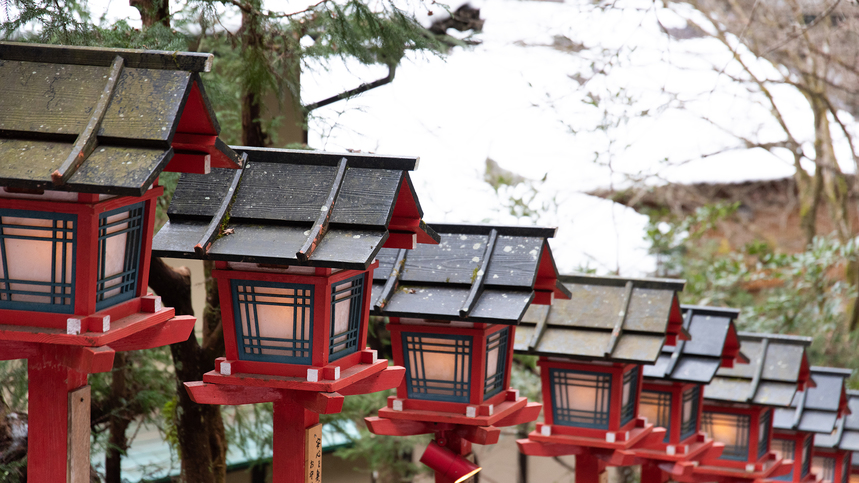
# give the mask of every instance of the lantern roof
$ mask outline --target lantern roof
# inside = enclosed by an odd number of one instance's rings
[[[558,280],[558,273],[547,238],[554,236],[556,229],[535,227],[450,224],[430,224],[431,228],[440,234],[439,245],[421,245],[412,250],[382,249],[377,256],[379,268],[375,270],[372,297],[372,314],[389,316],[443,320],[463,320],[483,323],[518,324],[528,307],[533,303],[536,290],[548,292],[559,298],[569,298],[569,292]]]
[[[822,448],[828,448],[851,451],[855,452],[859,451],[859,391],[849,390],[847,392],[849,414],[845,414],[838,419],[833,430],[828,434],[814,434],[814,440],[815,447]]]
[[[238,168],[239,158],[218,136],[220,128],[201,82],[200,73],[211,70],[213,54],[28,44],[0,42],[0,82],[6,90],[0,100],[0,179],[1,186],[32,190],[48,189],[105,194],[139,196],[151,186],[162,170],[181,171],[193,165],[193,170],[209,166]]]
[[[740,350],[749,360],[749,364],[739,364],[731,368],[720,368],[714,378],[704,389],[704,397],[709,400],[774,406],[789,407],[797,391],[803,389],[809,380],[810,370],[806,350],[812,338],[795,336],[739,332]]]
[[[673,345],[665,344],[655,364],[643,366],[643,375],[649,378],[706,384],[710,382],[719,368],[725,365],[731,366],[734,362],[747,363],[747,359],[740,353],[736,327],[734,323],[740,312],[738,309],[681,305],[683,313],[683,328],[690,334],[690,341],[679,340]]]
[[[570,300],[557,300],[550,306],[531,306],[516,333],[515,350],[520,353],[583,359],[651,364],[656,361],[667,338],[673,334],[676,338],[682,331],[682,318],[677,293],[683,289],[686,281],[669,279],[635,279],[616,277],[599,277],[587,275],[562,275],[559,279],[571,293]]]
[[[169,220],[153,239],[153,253],[159,256],[282,265],[294,265],[363,270],[369,267],[391,233],[407,233],[421,243],[438,243],[438,235],[422,221],[422,211],[408,173],[417,166],[417,158],[402,158],[352,153],[340,154],[295,150],[237,147],[236,151],[248,160],[241,170],[215,169],[208,175],[185,173],[181,176],[168,210]]]
[[[815,386],[796,393],[789,407],[775,409],[773,421],[774,428],[778,429],[831,434],[835,428],[838,418],[843,414],[848,412],[848,400],[846,390],[846,379],[850,377],[854,371],[847,369],[822,367],[812,366],[810,376]]]

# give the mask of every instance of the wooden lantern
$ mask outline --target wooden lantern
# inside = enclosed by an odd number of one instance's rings
[[[652,364],[659,358],[664,343],[686,338],[677,294],[683,287],[684,281],[670,280],[625,279],[616,277],[562,276],[561,280],[571,293],[569,301],[556,301],[546,310],[533,309],[517,332],[516,352],[539,355],[545,419],[526,439],[517,441],[520,451],[527,455],[542,456],[576,455],[577,482],[596,482],[607,466],[623,466],[637,463],[634,448],[647,448],[662,443],[666,432],[658,430],[639,415],[639,402],[642,384],[641,364]]]
[[[824,483],[844,483],[856,477],[851,474],[855,472],[852,462],[854,453],[859,450],[859,391],[847,391],[848,401],[847,408],[835,423],[832,431],[828,434],[817,433],[813,436],[814,442],[811,472]],[[845,371],[849,377],[853,371]]]
[[[828,436],[836,432],[839,422],[843,422],[843,417],[849,410],[846,389],[846,379],[852,375],[852,370],[821,367],[811,367],[810,384],[805,390],[797,393],[789,407],[774,409],[772,449],[779,457],[793,461],[790,472],[773,480],[795,482],[806,482],[815,481],[820,475],[815,475],[811,470],[812,462],[815,454],[813,443],[816,434]]]
[[[810,371],[805,350],[810,343],[810,338],[764,334],[739,333],[740,351],[749,358],[749,364],[737,364],[732,368],[721,368],[704,390],[704,412],[702,418],[702,430],[715,441],[724,445],[722,453],[718,458],[702,458],[701,462],[688,477],[676,478],[680,481],[726,481],[770,479],[789,473],[793,461],[780,458],[771,448],[773,414],[776,408],[789,407],[797,391],[805,388],[810,376]]]
[[[433,246],[422,246],[412,251],[384,249],[378,256],[380,267],[374,281],[373,314],[388,316],[395,364],[405,366],[407,376],[377,417],[365,418],[371,432],[382,435],[435,434],[435,445],[451,451],[457,458],[470,454],[472,443],[491,444],[497,442],[501,427],[533,421],[539,416],[539,403],[530,403],[509,385],[516,326],[531,304],[549,303],[555,298],[569,298],[569,292],[557,282],[557,273],[547,239],[554,235],[555,229],[474,225],[435,225],[431,227],[441,235],[441,244]],[[433,465],[437,482],[458,481]]]
[[[407,172],[416,167],[417,159],[353,154],[337,154],[241,147],[235,150],[248,157],[245,169],[234,172],[215,168],[206,180],[202,175],[186,174],[181,177],[168,212],[170,219],[154,240],[155,252],[164,256],[197,257],[216,261],[212,276],[218,281],[226,354],[201,381],[184,384],[195,402],[210,404],[243,404],[274,401],[274,482],[305,482],[307,432],[318,424],[319,415],[340,412],[345,395],[369,393],[398,386],[405,371],[376,358],[376,352],[365,348],[375,256],[384,245],[411,250],[417,242],[436,244],[439,237],[421,221],[421,210]],[[317,481],[321,476],[317,466],[313,478],[306,481]]]
[[[194,326],[194,317],[174,317],[174,309],[162,307],[159,298],[147,294],[147,288],[156,199],[164,190],[156,184],[159,173],[178,158],[213,157],[223,166],[237,167],[238,155],[217,138],[219,130],[198,74],[211,69],[212,54],[204,54],[51,46],[2,42],[0,46],[0,75],[7,92],[0,99],[0,155],[5,161],[0,167],[0,351],[1,359],[28,359],[29,403],[28,476],[32,481],[89,481],[89,373],[110,371],[115,351],[146,349],[186,340]]]
[[[690,336],[690,340],[664,346],[661,354],[654,365],[643,366],[644,381],[639,408],[641,415],[658,427],[665,428],[665,436],[662,442],[636,450],[637,456],[642,459],[642,483],[661,483],[674,476],[661,468],[669,468],[673,471],[691,472],[698,460],[718,457],[723,447],[716,444],[701,431],[701,414],[703,406],[703,394],[702,385],[710,382],[720,367],[733,367],[734,363],[749,363],[739,351],[739,343],[734,321],[739,314],[739,310],[683,305],[682,309],[684,318],[683,326]]]

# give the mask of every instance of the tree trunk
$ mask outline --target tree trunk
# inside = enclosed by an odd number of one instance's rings
[[[128,447],[126,433],[131,421],[123,409],[125,401],[129,399],[127,379],[128,354],[124,352],[116,352],[114,359],[114,369],[112,373],[110,404],[112,408],[112,412],[108,420],[109,433],[107,450],[105,456],[105,483],[122,483],[121,460]]]
[[[805,246],[809,245],[816,234],[816,225],[817,213],[820,201],[823,183],[822,169],[816,169],[813,175],[808,174],[801,166],[799,162],[800,155],[796,155],[795,170],[794,178],[796,183],[800,214],[800,227],[805,236]]]
[[[184,382],[202,380],[203,373],[213,368],[216,349],[203,350],[193,331],[188,340],[170,346],[176,374],[178,403],[177,414],[177,434],[181,459],[182,481],[192,483],[223,483],[226,479],[226,441],[224,428],[219,407],[214,405],[199,405],[193,402],[183,386]],[[153,256],[150,271],[150,285],[162,298],[164,305],[174,307],[177,315],[192,315],[190,272],[170,268],[159,258]],[[219,352],[223,353],[223,344]]]
[[[262,89],[246,88],[242,98],[242,141],[245,146],[266,147],[267,136],[263,129],[261,121],[261,100],[262,92],[253,92]],[[264,49],[261,19],[249,12],[242,11],[242,49],[243,55],[256,56]],[[255,6],[260,2],[249,2]]]
[[[159,22],[168,28],[170,25],[169,0],[129,0],[130,6],[135,7],[140,12],[142,23],[144,27],[151,27]]]

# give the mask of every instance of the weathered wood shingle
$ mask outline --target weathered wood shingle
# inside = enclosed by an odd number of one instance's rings
[[[568,297],[568,292],[557,284],[557,273],[547,240],[556,230],[546,228],[479,225],[451,225],[431,224],[431,228],[440,234],[439,245],[421,245],[407,252],[393,249],[382,249],[377,256],[379,267],[374,273],[372,313],[377,315],[442,320],[460,320],[517,325],[534,298],[536,289],[552,292],[557,297]]]
[[[734,320],[739,316],[739,310],[722,308],[681,305],[684,320],[683,326],[690,335],[690,341],[678,341],[673,345],[665,345],[655,364],[643,366],[643,375],[647,378],[706,384],[710,382],[719,368],[726,364],[730,365],[738,357],[741,362],[746,360],[739,352],[739,344]]]
[[[802,389],[809,377],[810,372],[806,350],[812,340],[807,337],[780,335],[744,333],[738,333],[741,346],[740,350],[749,360],[749,364],[737,364],[732,368],[720,368],[711,382],[705,386],[704,398],[717,401],[749,403],[772,406],[788,407],[797,391]]]
[[[243,147],[235,147],[236,152],[247,158],[234,192],[228,191],[235,181],[235,171],[215,168],[207,175],[185,173],[181,177],[168,212],[169,221],[154,238],[153,252],[162,256],[193,258],[200,256],[215,260],[269,264],[304,265],[333,268],[366,269],[383,246],[394,226],[407,225],[422,243],[435,243],[438,236],[421,221],[422,212],[409,179],[408,170],[416,165],[416,158],[395,158],[351,153],[339,154]],[[216,235],[210,243],[203,238],[213,227]],[[226,204],[229,210],[219,212]]]
[[[677,294],[683,287],[685,282],[678,280],[652,279],[628,279],[617,277],[599,277],[583,275],[568,275],[558,278],[571,293],[570,300],[557,300],[549,307],[531,307],[516,332],[515,350],[520,353],[593,360],[622,361],[650,364],[656,361],[668,336],[677,336],[682,330],[682,319]]]
[[[52,46],[0,42],[0,82],[5,92],[0,98],[0,155],[5,160],[0,166],[0,185],[28,189],[51,189],[122,195],[140,195],[148,189],[162,170],[171,170],[169,163],[176,153],[201,160],[208,156],[213,166],[238,167],[238,155],[217,139],[220,128],[206,96],[198,72],[211,69],[211,54]],[[81,154],[75,144],[88,146]]]

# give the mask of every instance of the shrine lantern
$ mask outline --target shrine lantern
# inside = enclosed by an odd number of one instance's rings
[[[853,471],[852,461],[854,452],[859,451],[859,391],[847,391],[848,401],[847,410],[842,413],[835,423],[831,433],[827,434],[818,433],[813,436],[814,443],[811,467],[811,472],[824,483],[847,483],[851,478]],[[849,376],[853,371],[845,371]],[[816,374],[812,368],[812,375]]]
[[[820,474],[812,471],[812,461],[816,455],[813,446],[816,434],[824,438],[836,433],[838,425],[843,423],[843,418],[849,411],[845,382],[852,374],[852,370],[812,366],[810,370],[810,384],[805,390],[796,393],[789,407],[774,409],[772,449],[779,457],[793,461],[791,469],[787,474],[774,478],[775,481],[804,482],[816,481]],[[849,469],[842,473],[846,479]],[[844,458],[837,458],[841,464]]]
[[[701,432],[701,414],[703,406],[703,391],[702,386],[710,382],[720,367],[732,367],[736,363],[749,363],[739,351],[740,346],[734,321],[739,314],[739,310],[685,305],[681,307],[683,314],[683,327],[691,338],[687,341],[680,340],[672,345],[666,344],[655,364],[642,366],[644,379],[639,408],[641,414],[651,423],[666,430],[663,441],[635,451],[642,460],[642,483],[661,483],[675,476],[661,468],[690,473],[699,460],[718,456],[723,448]],[[668,463],[682,463],[673,466]]]
[[[749,364],[738,364],[731,368],[721,368],[711,382],[704,389],[704,411],[702,417],[702,430],[715,441],[725,445],[720,457],[702,459],[690,478],[677,481],[726,481],[770,479],[789,473],[793,461],[784,459],[771,450],[773,412],[776,408],[788,408],[796,393],[806,388],[811,373],[805,351],[812,339],[803,337],[763,334],[739,333],[740,352],[749,358]]]
[[[490,444],[497,442],[501,427],[533,421],[539,416],[540,404],[530,403],[509,385],[516,326],[530,306],[550,303],[555,297],[568,299],[569,293],[557,280],[557,273],[547,238],[554,235],[555,229],[478,225],[432,225],[440,235],[441,244],[421,246],[412,251],[384,249],[377,256],[380,266],[373,277],[372,314],[389,317],[394,362],[406,368],[406,377],[377,417],[365,418],[371,433],[399,436],[433,433],[436,441],[427,450],[422,460],[436,471],[436,482],[459,481],[470,473],[464,457],[470,454],[471,443]],[[446,467],[463,468],[455,473],[446,472]]]
[[[200,382],[185,383],[192,399],[199,403],[228,404],[274,402],[274,482],[305,482],[305,470],[317,469],[311,481],[321,479],[318,462],[304,444],[314,438],[319,414],[339,413],[345,395],[374,392],[397,386],[405,370],[391,367],[365,346],[375,257],[383,246],[412,250],[417,242],[437,244],[437,235],[422,222],[420,207],[407,172],[416,167],[417,159],[355,154],[338,154],[242,147],[234,148],[248,159],[244,170],[235,171],[213,169],[211,175],[184,174],[179,180],[168,214],[170,219],[154,239],[155,252],[163,256],[201,258],[216,261],[212,275],[218,282],[226,352]]]
[[[211,69],[212,54],[36,45],[0,42],[0,76],[5,92],[0,101],[0,234],[0,359],[28,359],[29,396],[28,477],[33,481],[78,481],[89,478],[89,390],[87,374],[111,370],[115,351],[146,349],[186,340],[194,325],[194,317],[174,317],[174,309],[162,307],[159,298],[146,293],[157,197],[163,192],[156,179],[165,168],[185,169],[173,162],[208,157],[227,167],[237,167],[238,155],[217,139],[219,128],[207,100],[198,74]]]
[[[577,479],[578,483],[597,481],[607,465],[624,466],[637,463],[632,449],[663,442],[664,430],[658,431],[639,414],[639,401],[642,384],[642,364],[653,364],[659,358],[663,344],[686,338],[682,326],[683,321],[677,295],[685,283],[679,280],[637,279],[577,275],[559,277],[572,294],[570,300],[556,300],[550,307],[532,307],[517,332],[515,348],[518,353],[539,355],[545,420],[528,437],[517,441],[520,451],[527,455],[542,456],[576,455]]]

